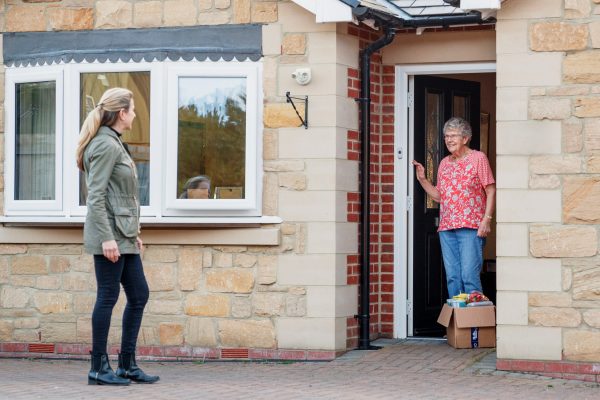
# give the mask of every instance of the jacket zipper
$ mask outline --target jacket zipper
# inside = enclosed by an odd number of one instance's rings
[[[120,138],[117,138],[117,142],[118,141],[123,151],[129,160],[133,178],[134,182],[134,188],[135,190],[134,199],[138,213],[138,235],[141,229],[139,220],[140,218],[140,205],[137,196],[138,188],[138,184],[137,169],[134,162],[129,154],[125,149],[122,143]]]

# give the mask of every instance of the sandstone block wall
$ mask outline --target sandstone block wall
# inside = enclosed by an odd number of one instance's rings
[[[598,242],[600,183],[598,164],[600,103],[600,36],[600,0],[507,0],[498,14],[497,34],[498,84],[498,280],[498,358],[580,361],[600,361],[600,325],[597,318],[600,308],[600,262]]]
[[[143,257],[145,271],[151,293],[139,340],[139,345],[156,346],[176,346],[276,348],[275,318],[281,316],[306,317],[306,287],[277,284],[277,268],[278,254],[288,252],[292,249],[239,246],[216,247],[192,246],[163,246],[149,245]],[[91,327],[90,318],[95,300],[95,282],[92,257],[83,253],[80,245],[0,245],[0,342],[55,343],[91,343]],[[120,320],[126,302],[122,292],[114,312],[110,338],[113,345],[118,345],[120,336]],[[301,234],[286,235],[288,243],[299,240]]]

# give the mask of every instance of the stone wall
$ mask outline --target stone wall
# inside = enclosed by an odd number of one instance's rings
[[[141,354],[190,356],[216,353],[205,350],[232,347],[259,349],[254,354],[259,358],[330,358],[345,348],[347,319],[357,312],[357,285],[347,282],[346,255],[357,253],[357,223],[346,219],[347,193],[357,191],[358,177],[357,161],[348,159],[346,151],[346,131],[358,129],[357,106],[346,94],[347,70],[357,67],[358,43],[332,24],[315,24],[315,16],[288,1],[230,0],[86,1],[54,0],[16,0],[0,3],[0,32],[105,29],[255,23],[263,25],[263,172],[263,214],[281,216],[279,246],[242,245],[218,246],[204,244],[200,241],[189,245],[164,245],[164,238],[146,241],[145,268],[151,292],[139,340]],[[63,352],[84,354],[90,339],[90,315],[96,295],[91,256],[83,254],[80,244],[24,244],[0,245],[0,352],[26,351],[28,343],[73,343],[61,347]],[[285,102],[285,91],[309,97],[309,129],[304,129],[291,106]],[[297,67],[312,67],[313,81],[308,86],[299,86],[290,75]],[[114,313],[110,342],[118,346],[120,314],[125,304],[122,297]],[[4,93],[3,67],[0,76],[0,93]],[[308,350],[325,350],[325,353],[307,354]],[[298,349],[299,353],[287,352],[279,349]]]
[[[598,242],[600,183],[598,161],[600,122],[600,74],[600,0],[507,0],[498,14],[497,35],[498,126],[497,130],[498,200],[497,276],[498,298],[498,359],[526,359],[591,362],[600,362],[600,260]],[[515,369],[505,362],[504,369]]]
[[[277,21],[278,1],[242,0],[154,0],[147,1],[123,0],[93,0],[84,2],[63,0],[16,0],[3,2],[0,9],[3,14],[0,20],[0,31],[7,32],[32,31],[48,31],[132,28],[173,27],[182,26],[256,23],[263,24]]]
[[[144,267],[151,293],[139,340],[139,346],[175,346],[276,348],[274,316],[304,316],[306,312],[306,289],[302,287],[277,286],[277,253],[296,250],[289,247],[266,249],[259,247],[150,246],[146,248],[143,257]],[[91,314],[95,300],[95,282],[92,257],[83,253],[80,245],[0,245],[1,274],[0,279],[0,342],[55,343],[91,343]],[[123,292],[113,314],[110,341],[118,346],[120,335],[120,322],[125,303]],[[294,226],[286,224],[284,228],[287,246],[300,238]]]

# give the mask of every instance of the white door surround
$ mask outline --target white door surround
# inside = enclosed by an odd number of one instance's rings
[[[412,335],[413,308],[412,303],[413,295],[412,280],[413,276],[412,253],[412,225],[413,221],[412,208],[412,202],[414,170],[409,163],[413,158],[413,147],[414,115],[411,97],[413,92],[413,76],[418,75],[428,75],[474,73],[496,73],[496,62],[487,62],[483,63],[466,63],[456,64],[452,63],[434,64],[397,65],[395,69],[395,132],[394,197],[394,328],[393,338],[405,338]]]

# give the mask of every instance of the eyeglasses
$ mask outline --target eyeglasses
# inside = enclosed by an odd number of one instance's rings
[[[458,134],[454,134],[450,135],[444,135],[444,140],[456,139],[459,138],[463,137],[462,135]]]

